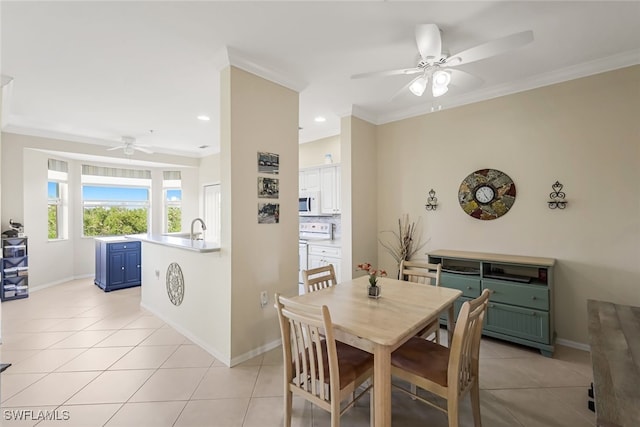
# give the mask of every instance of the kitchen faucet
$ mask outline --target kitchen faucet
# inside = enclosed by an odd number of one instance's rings
[[[201,223],[202,231],[204,231],[207,229],[205,224],[203,220],[200,218],[196,218],[192,221],[190,231],[190,240],[194,240],[194,229],[195,223],[199,221]]]

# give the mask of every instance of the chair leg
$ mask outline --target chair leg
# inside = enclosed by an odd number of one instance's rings
[[[291,391],[289,391],[287,386],[285,386],[284,409],[284,427],[291,427],[292,411],[292,399],[293,395]]]
[[[474,427],[481,427],[480,401],[479,388],[479,384],[476,378],[471,388],[470,393],[471,404],[474,421]]]
[[[372,426],[376,424],[374,422],[375,418],[374,391],[373,387],[369,390],[370,402],[370,425]]]
[[[448,427],[459,427],[459,402],[457,397],[455,398],[449,398],[447,401],[448,423]]]

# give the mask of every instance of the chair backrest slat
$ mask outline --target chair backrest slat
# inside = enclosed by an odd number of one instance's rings
[[[283,346],[286,380],[290,387],[295,387],[330,404],[332,395],[339,396],[339,368],[337,364],[337,357],[335,340],[333,336],[331,320],[327,306],[315,307],[298,303],[280,296],[276,293],[276,305],[283,338]],[[288,344],[283,337],[289,337]]]
[[[302,273],[306,292],[313,292],[318,290],[336,285],[337,283],[334,266],[331,264],[328,265],[307,270],[303,270]]]
[[[423,261],[413,261],[403,260],[400,264],[400,279],[413,282],[431,285],[440,286],[441,268],[441,264],[434,264]]]
[[[479,355],[479,349],[484,317],[486,312],[490,291],[486,288],[479,297],[471,301],[468,301],[463,304],[457,319],[452,341],[448,369],[448,376],[450,387],[454,387],[457,394],[460,395],[465,392],[478,375]]]

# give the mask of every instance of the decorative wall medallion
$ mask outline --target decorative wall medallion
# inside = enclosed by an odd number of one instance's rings
[[[459,202],[463,210],[472,217],[482,220],[490,220],[495,219],[507,213],[514,204],[516,196],[516,188],[514,183],[510,177],[504,173],[500,171],[492,169],[483,169],[474,172],[466,177],[462,182],[459,189]]]
[[[178,307],[182,303],[184,296],[184,281],[182,271],[178,263],[173,262],[175,263],[171,263],[167,269],[166,278],[166,285],[167,293],[171,302]]]

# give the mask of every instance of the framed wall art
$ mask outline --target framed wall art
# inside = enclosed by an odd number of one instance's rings
[[[258,198],[270,198],[277,199],[279,196],[279,179],[275,178],[262,177],[258,177]]]
[[[258,173],[275,174],[279,174],[279,155],[274,153],[262,152],[258,152]]]

